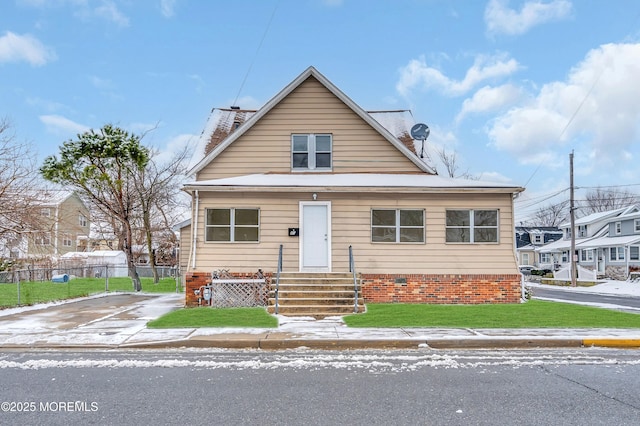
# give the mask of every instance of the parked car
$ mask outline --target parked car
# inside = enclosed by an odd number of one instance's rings
[[[520,273],[522,273],[524,275],[531,275],[532,271],[537,268],[531,265],[520,265],[519,267]]]

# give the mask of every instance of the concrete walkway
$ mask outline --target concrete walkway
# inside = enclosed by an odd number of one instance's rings
[[[254,328],[208,328],[150,329],[145,326],[148,321],[183,306],[184,294],[119,294],[102,295],[71,301],[30,307],[0,310],[0,349],[57,348],[165,348],[192,347],[274,349],[311,348],[315,349],[416,348],[494,348],[575,347],[592,346],[640,348],[640,329],[474,329],[406,328],[383,329],[375,328],[348,328],[338,316],[323,319],[279,317],[279,327],[274,329]]]

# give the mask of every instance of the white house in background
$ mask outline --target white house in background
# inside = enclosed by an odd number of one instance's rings
[[[575,220],[575,246],[578,257],[578,264],[588,269],[596,271],[598,276],[605,276],[618,279],[626,279],[630,271],[640,268],[640,207],[634,206],[596,213]],[[569,222],[560,226],[564,234],[564,238],[539,249],[540,262],[549,265],[558,264],[566,267],[570,262],[571,234],[572,230]]]
[[[114,250],[102,250],[90,252],[73,252],[65,253],[61,258],[59,264],[59,270],[69,269],[69,272],[63,271],[71,275],[87,275],[85,270],[91,270],[90,275],[97,275],[104,276],[107,270],[109,277],[124,277],[128,276],[127,260],[125,252]],[[77,268],[77,272],[72,271],[72,269]]]

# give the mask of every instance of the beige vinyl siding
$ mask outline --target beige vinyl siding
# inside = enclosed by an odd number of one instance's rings
[[[518,273],[514,249],[511,194],[401,194],[397,195],[357,194],[332,194],[330,198],[325,194],[319,193],[317,201],[331,201],[332,231],[332,271],[348,271],[348,247],[352,244],[357,271],[372,273],[487,274]],[[299,237],[288,237],[287,231],[289,227],[299,227],[299,201],[312,201],[311,193],[271,193],[266,195],[243,193],[218,193],[211,196],[201,196],[200,207],[198,255],[197,270],[227,269],[248,272],[261,268],[266,271],[276,271],[279,244],[284,244],[284,271],[298,271]],[[204,209],[213,207],[260,207],[260,243],[204,243]],[[390,208],[425,209],[426,243],[398,244],[397,243],[371,243],[370,216],[372,208]],[[499,243],[475,244],[445,243],[445,211],[452,208],[471,209],[499,209]]]
[[[333,153],[332,163],[334,172],[339,173],[368,172],[420,172],[419,168],[406,157],[394,146],[311,76],[263,117],[248,131],[230,145],[199,173],[196,180],[204,180],[266,172],[287,173],[291,172],[291,133],[332,133]]]
[[[190,224],[180,229],[180,243],[179,258],[178,260],[180,269],[182,272],[187,271],[190,266],[189,261],[189,255],[191,251],[192,245],[192,228]]]

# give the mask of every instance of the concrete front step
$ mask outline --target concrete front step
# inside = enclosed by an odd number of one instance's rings
[[[324,306],[331,305],[342,306],[347,305],[354,306],[354,298],[322,298],[300,297],[284,297],[280,296],[278,300],[280,306],[295,305],[301,304],[313,306]],[[364,302],[362,298],[358,298],[358,305],[364,305]],[[269,304],[275,304],[275,299],[270,299]]]
[[[315,305],[311,306],[305,305],[280,305],[278,311],[279,314],[287,316],[312,316],[317,318],[321,318],[327,316],[348,315],[354,313],[354,305],[335,306],[329,305],[320,307]],[[275,313],[275,306],[270,306],[266,309],[271,313]],[[358,305],[358,312],[364,312],[364,306]]]
[[[354,314],[354,282],[352,273],[281,273],[278,288],[278,313],[287,316],[312,316],[318,318],[329,316]],[[272,282],[272,289],[268,308],[269,312],[275,312],[275,282]],[[358,312],[364,312],[364,300],[358,296]],[[360,290],[360,282],[358,277],[357,286],[358,294]]]

